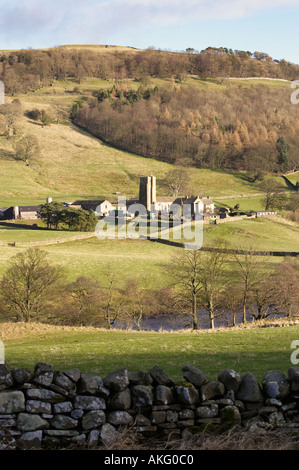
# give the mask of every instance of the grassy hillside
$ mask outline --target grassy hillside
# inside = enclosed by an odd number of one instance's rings
[[[296,184],[297,181],[299,181],[299,171],[297,171],[287,175],[287,177],[291,183]]]
[[[166,268],[178,248],[140,240],[99,240],[95,238],[94,239],[82,240],[74,242],[69,242],[57,245],[43,246],[40,248],[48,253],[49,262],[65,267],[67,280],[74,280],[83,275],[100,280],[103,285],[107,284],[107,277],[108,271],[113,271],[120,284],[124,284],[125,280],[131,277],[135,277],[141,280],[146,279],[155,286],[165,284],[167,280]],[[0,246],[0,275],[4,272],[9,263],[12,256],[25,249],[17,247]]]
[[[299,229],[298,225],[279,217],[271,219],[266,218],[235,220],[229,222],[209,225],[209,224],[203,226],[203,239],[205,244],[212,245],[214,240],[221,240],[226,241],[228,245],[235,248],[245,246],[249,244],[257,251],[299,251]],[[180,229],[176,229],[175,231],[170,233],[174,240],[179,241],[178,236]],[[187,241],[184,237],[181,241]]]
[[[33,368],[36,363],[41,361],[51,364],[54,369],[62,370],[77,367],[83,372],[93,373],[104,377],[113,370],[124,367],[131,371],[148,370],[157,364],[170,374],[174,380],[182,380],[181,367],[187,364],[193,365],[204,371],[210,380],[217,380],[218,373],[226,368],[234,369],[241,374],[252,372],[260,381],[264,374],[270,370],[282,370],[285,374],[292,365],[290,358],[292,352],[291,343],[299,335],[299,325],[281,328],[229,329],[212,333],[208,331],[191,332],[157,332],[115,331],[87,328],[57,327],[39,324],[20,324],[6,323],[0,325],[0,339],[5,343],[5,358],[10,367],[24,367]]]
[[[9,140],[0,136],[0,208],[18,204],[22,205],[43,203],[48,195],[59,201],[71,201],[76,199],[101,198],[117,198],[115,193],[120,192],[129,197],[137,197],[140,176],[153,174],[157,176],[159,195],[166,195],[162,182],[164,176],[173,166],[150,158],[145,158],[112,148],[71,123],[67,118],[74,96],[67,93],[61,96],[54,95],[20,95],[23,112],[36,108],[43,109],[54,117],[60,116],[59,122],[43,128],[40,124],[29,119],[23,114],[17,121],[17,136]],[[214,197],[249,195],[259,191],[258,185],[247,180],[242,172],[216,171],[205,169],[191,169],[190,176],[194,193]],[[38,139],[40,150],[28,167],[23,162],[15,159],[14,141],[27,134],[33,135]],[[277,175],[272,177],[281,180]],[[7,98],[7,103],[12,99]]]

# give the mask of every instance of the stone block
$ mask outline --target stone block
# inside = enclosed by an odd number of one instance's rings
[[[4,392],[0,392],[0,413],[3,414],[8,414],[21,412],[25,410],[25,397],[22,391],[6,391],[8,392],[2,391]]]

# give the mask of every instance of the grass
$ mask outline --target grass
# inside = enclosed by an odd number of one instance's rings
[[[82,232],[73,232],[58,230],[37,229],[31,228],[21,228],[13,224],[9,225],[2,225],[0,222],[0,241],[11,243],[16,242],[33,242],[53,240],[61,238],[67,238],[77,234],[82,234]]]
[[[24,367],[33,368],[36,363],[41,361],[51,364],[54,369],[61,370],[77,367],[83,372],[104,376],[113,370],[124,367],[130,371],[149,370],[156,364],[160,366],[176,381],[182,380],[181,367],[187,364],[193,365],[205,372],[210,380],[217,380],[218,373],[227,367],[233,369],[242,375],[251,372],[260,380],[267,371],[274,369],[286,373],[292,365],[290,358],[292,351],[290,344],[299,337],[299,325],[278,328],[274,327],[245,329],[230,329],[213,331],[183,332],[142,332],[86,328],[58,327],[40,324],[25,324],[3,323],[0,326],[0,338],[5,344],[5,359],[10,367]]]
[[[76,232],[69,232],[15,228],[4,228],[0,226],[0,241],[6,242],[53,239],[53,244],[39,247],[48,254],[49,262],[65,267],[67,279],[71,281],[82,275],[97,279],[105,286],[107,282],[107,272],[111,269],[115,274],[117,282],[123,285],[128,278],[137,278],[143,283],[156,287],[168,284],[167,268],[173,258],[182,248],[145,240],[117,239],[110,239],[100,240],[96,237],[74,241],[66,241],[60,244],[55,243],[55,239],[71,236]],[[288,222],[281,218],[275,219],[256,219],[244,220],[215,225],[204,224],[203,241],[207,244],[212,244],[213,240],[219,239],[226,240],[231,247],[246,245],[250,241],[255,250],[270,251],[299,251],[299,230],[298,225]],[[0,245],[0,276],[4,273],[14,255],[27,249],[24,247]],[[283,259],[279,257],[265,257],[264,262],[272,269]],[[233,270],[233,262],[229,261],[229,270]]]
[[[286,176],[291,182],[292,183],[295,185],[298,180],[299,182],[299,171],[289,174],[286,175]]]
[[[265,210],[265,205],[262,200],[264,196],[240,196],[238,197],[233,197],[225,199],[226,198],[217,199],[217,195],[213,200],[217,208],[218,207],[227,207],[233,209],[238,203],[239,207],[239,210],[243,212],[248,212],[252,210]]]
[[[97,279],[105,286],[107,282],[107,273],[109,270],[114,272],[117,281],[122,284],[129,278],[135,277],[146,283],[157,285],[165,284],[167,280],[166,267],[178,248],[164,245],[143,240],[99,240],[95,238],[44,246],[40,248],[47,252],[49,262],[63,266],[66,270],[66,278],[70,281],[76,280],[79,276],[83,275]],[[12,257],[26,248],[16,247],[0,246],[0,276],[4,273],[9,264]]]
[[[216,224],[203,224],[203,242],[208,245],[213,243],[216,240],[222,240],[227,242],[229,247],[234,248],[248,245],[252,245],[253,249],[257,251],[299,251],[299,228],[297,224],[289,222],[282,218],[278,217],[271,219],[256,218],[239,220]],[[183,238],[181,240],[176,238],[175,241],[180,241],[184,242],[188,241]],[[170,237],[173,235],[170,232]]]
[[[204,232],[207,242],[211,241],[216,238],[226,240],[234,246],[240,246],[247,241],[251,242],[256,250],[268,251],[299,251],[299,229],[298,225],[288,223],[281,219],[252,219],[248,220],[242,220],[234,222],[222,224],[214,226],[209,225]]]

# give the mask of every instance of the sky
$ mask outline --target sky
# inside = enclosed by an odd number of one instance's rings
[[[208,47],[224,47],[255,52],[266,52],[274,59],[284,59],[299,65],[298,29],[299,17],[299,0],[123,0],[0,0],[0,49],[45,48],[69,44],[104,44],[134,47],[144,49],[151,47],[164,50],[181,51],[191,48],[199,51]]]

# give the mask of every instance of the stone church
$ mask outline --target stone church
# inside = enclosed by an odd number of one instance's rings
[[[214,213],[214,202],[208,197],[201,197],[197,196],[187,197],[182,196],[174,197],[157,197],[156,192],[156,177],[152,176],[140,177],[139,196],[139,203],[146,207],[146,210],[151,213],[169,213],[171,212],[175,213],[180,207],[182,211],[185,205],[190,209],[191,216],[201,213]]]

